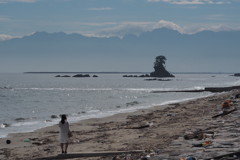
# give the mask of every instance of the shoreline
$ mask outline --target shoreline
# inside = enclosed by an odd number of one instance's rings
[[[196,90],[179,90],[161,91],[150,91],[153,93],[157,93],[176,92],[176,93],[183,92],[187,92],[191,93],[200,92],[207,92],[214,93],[225,92],[230,91],[236,89],[240,89],[240,86],[231,86],[227,87],[207,87],[203,89],[199,90],[195,89]],[[97,117],[92,117],[89,115],[82,115],[84,116],[88,116],[84,118],[79,120],[72,120],[73,123],[77,123],[79,121],[85,120],[93,118],[102,118],[112,116],[116,114],[123,113],[130,113],[138,111],[136,110],[146,109],[154,107],[153,105],[149,105],[145,106],[142,106],[138,108],[134,108],[132,107],[129,109],[125,108],[114,112],[112,111],[106,111],[108,112],[107,114],[103,113]],[[50,127],[55,125],[56,118],[52,118],[54,119],[47,119],[46,118],[45,123],[49,123],[44,126],[35,128],[28,131],[11,132],[6,135],[0,137],[1,138],[7,138],[9,134],[22,133],[33,132],[40,129],[47,127]],[[157,106],[161,106],[173,103],[180,103],[185,101],[197,99],[207,97],[213,95],[211,94],[208,95],[195,97],[193,98],[188,98],[180,100],[173,100],[167,101],[157,105]],[[40,120],[36,121],[40,123],[44,123]],[[80,119],[76,117],[75,117],[74,119]],[[11,126],[11,124],[7,124],[7,123],[5,124]],[[53,115],[51,116],[56,116],[57,118],[57,115]],[[23,123],[28,123],[28,121],[27,121]],[[18,123],[20,122],[15,122]],[[72,116],[71,118],[73,118]],[[3,123],[2,125],[4,125]]]
[[[116,115],[117,114],[133,113],[138,111],[139,110],[151,109],[152,108],[156,106],[165,106],[174,103],[180,103],[191,100],[195,100],[201,98],[203,98],[214,95],[214,93],[213,93],[209,95],[203,95],[191,98],[180,99],[176,100],[171,100],[154,105],[148,105],[137,107],[132,106],[129,108],[124,108],[119,110],[113,111],[108,111],[104,113],[99,114],[97,117],[91,117],[94,115],[87,115],[85,114],[81,116],[86,116],[82,119],[78,120],[80,116],[80,115],[76,117],[67,117],[70,119],[76,119],[71,121],[70,123],[77,123],[80,121],[81,121],[98,118],[104,118]],[[32,129],[28,131],[24,131],[24,130],[17,132],[13,132],[9,133],[5,136],[0,137],[1,138],[8,138],[9,136],[9,135],[21,133],[26,133],[33,132],[49,127],[51,127],[57,124],[60,118],[56,115],[51,115],[59,118],[53,118],[42,120],[33,121],[34,122],[41,123],[45,123],[48,125],[44,126],[35,128],[37,129]],[[8,124],[11,128],[11,125],[19,123],[31,123],[32,121],[22,121],[20,120],[10,124],[6,123],[7,126]],[[26,118],[21,118],[20,116],[20,119],[24,119]],[[162,109],[164,109],[163,107]],[[54,123],[55,122],[57,123]]]
[[[194,130],[194,125],[199,122],[199,119],[207,120],[214,113],[219,112],[221,103],[232,95],[239,93],[239,89],[231,91],[201,98],[159,106],[156,106],[149,108],[127,113],[120,113],[110,116],[102,118],[95,118],[84,120],[71,124],[70,127],[73,133],[69,147],[69,152],[110,151],[148,150],[153,150],[155,151],[165,149],[175,140],[182,136],[187,131]],[[58,127],[56,125],[40,129],[33,132],[25,133],[17,133],[11,134],[6,138],[1,138],[0,141],[1,145],[0,150],[0,159],[32,159],[41,158],[49,156],[57,156],[60,152],[60,148],[58,142]],[[6,144],[7,139],[11,139],[11,144]],[[208,103],[212,108],[205,108]],[[149,126],[145,128],[140,128],[145,125]],[[199,126],[204,124],[198,124]]]

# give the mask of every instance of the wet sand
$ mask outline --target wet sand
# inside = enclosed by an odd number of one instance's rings
[[[239,110],[225,116],[214,119],[211,117],[221,112],[221,105],[223,101],[240,92],[238,89],[223,93],[219,93],[209,97],[161,106],[157,106],[131,113],[123,113],[104,118],[84,120],[70,125],[73,135],[70,140],[68,153],[110,151],[119,151],[146,150],[141,154],[123,155],[114,158],[116,159],[123,159],[127,157],[130,159],[148,158],[149,159],[177,159],[191,155],[199,158],[205,159],[226,153],[231,153],[238,150],[239,146],[239,133],[240,121],[238,120]],[[11,134],[6,138],[0,139],[0,159],[4,160],[29,159],[33,159],[56,156],[61,153],[58,138],[58,126],[56,125],[32,132],[26,133]],[[190,134],[200,130],[214,132],[214,136],[206,139],[184,139],[184,135]],[[92,159],[90,160],[103,159],[112,160],[115,156],[107,156],[109,157],[75,158],[81,160]],[[201,147],[193,147],[193,145],[200,144],[207,140],[212,142],[212,145]],[[7,139],[11,140],[11,144],[6,144]],[[234,107],[239,108],[239,104],[237,102]]]

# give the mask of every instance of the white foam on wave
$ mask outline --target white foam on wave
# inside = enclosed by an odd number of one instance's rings
[[[231,84],[234,86],[236,86],[240,85],[240,79],[239,79]]]
[[[177,87],[176,89],[172,88],[122,88],[117,90],[130,91],[138,92],[138,91],[142,92],[146,92],[159,91],[168,91],[177,90]]]
[[[27,121],[14,123],[12,124],[8,127],[3,128],[0,133],[0,138],[3,138],[8,136],[8,134],[15,133],[21,133],[32,132],[38,129],[44,128],[45,127],[52,126],[56,124],[56,121],[51,121],[46,123],[46,122],[40,120],[38,121]]]
[[[161,106],[169,104],[178,103],[182,102],[196,99],[201,98],[207,97],[215,94],[213,93],[209,93],[209,94],[198,96],[190,98],[180,99],[175,100],[171,100],[160,103],[154,103],[146,105],[136,105],[126,108],[122,108],[117,110],[103,111],[105,112],[98,110],[94,110],[86,112],[91,114],[89,114],[71,117],[68,118],[70,122],[77,122],[81,120],[84,120],[94,118],[101,118],[110,116],[121,113],[129,113],[137,111],[143,109],[147,109],[156,106]]]
[[[51,91],[55,91],[53,90],[60,91],[110,91],[113,89],[111,88],[16,88],[14,89],[23,90],[36,90]]]
[[[195,86],[194,88],[193,86],[193,90],[201,90],[205,89],[205,87],[197,86]]]
[[[0,128],[6,128],[6,124],[2,124],[1,123]]]
[[[0,136],[0,138],[4,138],[7,137],[8,133],[1,133]]]
[[[131,91],[143,91],[150,92],[154,90],[154,88],[122,88],[117,90]]]
[[[187,88],[123,88],[118,90],[136,91],[144,91],[148,92],[157,91],[171,91],[186,90],[201,90],[205,88],[201,86],[193,86],[195,87]]]
[[[99,110],[95,109],[97,110],[92,110],[86,112],[88,113],[97,113],[101,111]]]
[[[39,121],[31,121],[29,122],[20,122],[14,123],[10,126],[15,127],[26,126],[30,126],[39,124]]]
[[[194,90],[199,91],[197,90],[202,90],[206,87],[198,86],[193,86],[195,87],[185,88],[164,88],[154,89],[151,91],[165,91],[163,92],[172,91],[180,91],[185,90],[189,91]]]
[[[144,92],[161,91],[170,91],[187,90],[200,90],[205,88],[206,87],[198,86],[193,86],[195,87],[187,88],[16,88],[13,90],[28,90],[51,91],[110,91],[117,90],[124,91],[128,91],[139,92],[137,91]],[[235,82],[235,84],[239,84],[240,86],[240,80],[239,82]]]

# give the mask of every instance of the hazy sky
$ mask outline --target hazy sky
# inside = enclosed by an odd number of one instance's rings
[[[167,27],[173,28],[185,33],[191,33],[205,29],[217,30],[234,29],[240,29],[240,0],[0,0],[0,39],[6,39],[12,36],[21,36],[30,34],[37,31],[57,32],[78,33],[95,36],[108,36],[115,35],[122,36],[125,34],[132,32],[136,34],[164,26]]]
[[[151,31],[158,28],[165,27],[179,31],[181,33],[195,33],[204,30],[220,31],[225,30],[240,30],[240,0],[0,0],[0,41],[10,39],[16,37],[20,37],[43,31],[51,33],[57,32],[74,33],[79,33],[88,36],[97,36],[102,37],[117,36],[121,37],[127,34],[133,34],[138,35],[143,32],[147,31]],[[1,53],[0,66],[0,72],[15,72],[30,71],[29,68],[33,71],[63,71],[64,69],[68,71],[101,71],[128,71],[132,66],[133,59],[129,59],[128,66],[126,58],[121,61],[119,59],[113,60],[114,56],[102,57],[102,62],[99,61],[99,56],[96,60],[96,65],[92,66],[91,62],[95,57],[90,57],[89,61],[79,58],[75,61],[76,57],[70,58],[67,54],[63,56],[58,55],[51,60],[46,52],[47,57],[42,57],[43,61],[39,60],[38,56],[25,56],[17,53],[13,53],[17,55]],[[167,63],[171,71],[214,71],[218,72],[233,71],[237,71],[238,61],[238,48],[231,52],[235,56],[230,56],[231,61],[230,65],[224,66],[223,65],[229,56],[231,48],[226,48],[219,57],[220,51],[212,53],[211,49],[208,51],[213,55],[214,59],[212,60],[207,57],[203,57],[205,64],[199,63],[194,50],[186,50],[192,59],[185,58],[186,61],[180,63],[177,55],[170,57],[170,54],[175,55],[182,54],[178,51],[171,53],[171,50],[164,50],[164,52],[145,54],[138,63],[143,69],[131,69],[135,71],[142,71],[146,68],[147,71],[151,71],[154,59],[158,54],[165,55],[169,60]],[[118,68],[109,69],[109,62],[119,62]],[[64,56],[68,59],[69,63],[64,65],[60,65],[67,62]],[[185,66],[192,66],[192,68],[180,68]],[[71,68],[69,67],[73,65],[77,65]],[[182,66],[181,63],[187,64]],[[193,48],[197,50],[200,48]]]

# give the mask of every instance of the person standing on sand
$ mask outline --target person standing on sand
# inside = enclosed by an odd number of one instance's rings
[[[70,133],[69,124],[67,121],[67,117],[64,113],[62,116],[61,114],[61,121],[59,122],[59,126],[60,130],[59,135],[60,146],[62,151],[62,153],[67,153],[68,146],[69,134]]]

